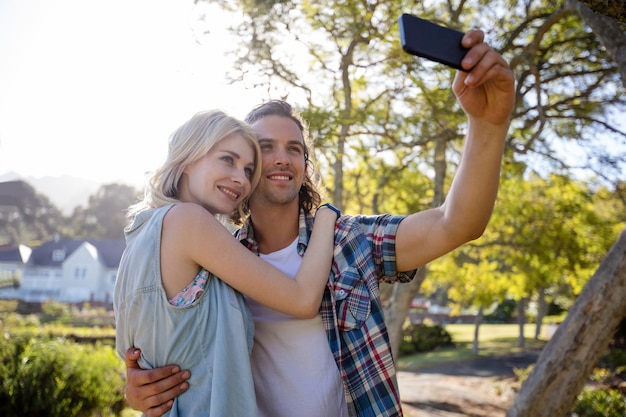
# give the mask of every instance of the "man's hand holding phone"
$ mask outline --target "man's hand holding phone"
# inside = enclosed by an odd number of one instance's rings
[[[460,70],[466,70],[462,67],[461,63],[468,50],[462,43],[463,33],[443,26],[438,25],[427,20],[406,13],[401,15],[398,20],[401,44],[404,51],[408,53],[450,66]]]
[[[468,116],[495,125],[508,124],[514,104],[514,75],[507,62],[484,41],[484,33],[479,30],[471,30],[465,33],[441,26],[409,14],[403,14],[398,18],[402,48],[408,53],[450,66],[460,70],[456,75],[453,88],[459,102]]]

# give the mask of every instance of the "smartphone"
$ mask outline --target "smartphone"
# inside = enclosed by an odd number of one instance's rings
[[[427,20],[405,13],[400,16],[398,21],[402,48],[405,52],[453,67],[459,70],[466,71],[461,66],[461,62],[469,49],[462,46],[461,41],[464,33],[435,24]]]

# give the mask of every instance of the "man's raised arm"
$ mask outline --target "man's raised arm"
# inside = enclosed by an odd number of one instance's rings
[[[481,236],[489,221],[498,190],[504,145],[515,101],[515,77],[507,62],[484,41],[484,33],[478,29],[466,33],[463,39],[464,46],[470,48],[461,65],[470,72],[458,71],[453,84],[453,90],[468,119],[467,133],[461,162],[443,206],[410,215],[399,224],[396,239],[396,259],[398,271],[408,271],[421,266],[449,252],[462,244]]]

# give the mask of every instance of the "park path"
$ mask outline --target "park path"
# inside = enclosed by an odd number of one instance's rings
[[[515,381],[513,369],[526,367],[535,363],[539,353],[537,350],[497,357],[483,357],[457,364],[432,367],[413,372],[398,372],[398,383],[405,416],[410,417],[504,417],[516,394],[510,386]]]

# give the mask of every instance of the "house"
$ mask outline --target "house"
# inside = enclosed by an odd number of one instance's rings
[[[124,240],[97,240],[63,239],[58,237],[33,249],[28,258],[20,265],[19,260],[15,261],[15,255],[9,260],[4,260],[0,255],[0,276],[13,270],[13,275],[21,275],[21,281],[18,288],[12,286],[0,288],[0,298],[17,299],[28,302],[42,302],[50,300],[69,303],[94,302],[111,305],[114,287],[118,267],[125,245]]]
[[[21,283],[24,266],[27,263],[32,252],[32,249],[24,245],[4,245],[0,247],[0,288],[4,288],[8,287],[12,288],[17,286]]]

